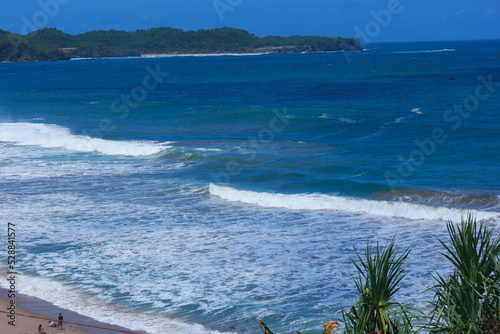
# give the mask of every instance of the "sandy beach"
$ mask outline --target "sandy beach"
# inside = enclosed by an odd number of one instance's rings
[[[151,58],[172,57],[200,57],[223,56],[249,56],[260,55],[269,54],[265,52],[253,52],[251,53],[180,53],[158,54],[141,54],[140,58]]]
[[[47,334],[59,334],[63,333],[80,334],[93,334],[73,326],[65,324],[64,323],[63,330],[48,327],[49,321],[33,317],[42,317],[40,316],[28,311],[23,308],[16,306],[16,313],[15,317],[10,318],[9,315],[2,312],[2,321],[0,321],[0,332],[8,334],[34,334],[39,333],[37,329],[40,323]],[[8,299],[0,298],[0,310],[5,311],[9,307],[10,303]]]
[[[5,334],[38,334],[37,328],[41,324],[46,334],[100,334],[123,333],[138,333],[123,328],[103,323],[67,310],[62,309],[45,301],[33,297],[17,295],[15,307],[15,317],[10,316],[9,312],[10,300],[5,298],[0,298],[0,316],[2,320],[0,322],[0,333]],[[48,326],[50,319],[57,323],[57,317],[59,313],[63,314],[65,322],[62,331]],[[6,290],[0,289],[2,292]],[[6,294],[1,295],[6,297]]]

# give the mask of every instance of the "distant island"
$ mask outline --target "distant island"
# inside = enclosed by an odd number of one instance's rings
[[[226,27],[209,30],[185,31],[180,29],[165,27],[130,32],[114,30],[106,30],[92,31],[76,35],[71,35],[54,28],[44,28],[25,35],[16,34],[0,29],[0,61],[43,61],[64,60],[75,58],[127,57],[150,55],[201,54],[291,53],[314,52],[349,50],[362,50],[362,43],[356,38],[308,36],[294,36],[286,37],[274,36],[258,37],[244,30]]]

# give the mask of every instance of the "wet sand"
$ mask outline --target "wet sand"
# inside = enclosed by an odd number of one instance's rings
[[[8,294],[6,289],[0,289],[0,333],[5,334],[38,334],[38,326],[42,323],[43,330],[48,334],[102,334],[125,333],[137,333],[137,332],[100,322],[71,311],[60,308],[41,299],[23,295],[16,294],[15,303],[15,316],[10,314],[11,300],[7,299]],[[67,324],[63,323],[63,330],[48,327],[50,318],[57,323],[57,318],[60,312],[64,316],[64,320],[68,322],[81,324],[82,325]],[[113,330],[98,328],[96,327],[105,327]],[[83,325],[97,326],[95,327],[89,327]]]

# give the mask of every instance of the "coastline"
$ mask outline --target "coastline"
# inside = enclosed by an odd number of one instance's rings
[[[80,57],[70,58],[62,60],[54,60],[57,61],[73,61],[84,60],[107,59],[149,59],[162,58],[185,57],[218,57],[229,56],[233,57],[256,56],[268,55],[283,54],[276,52],[248,52],[246,53],[171,53],[145,54],[130,56],[102,57]],[[348,50],[336,50],[334,51],[322,51],[312,52],[308,51],[302,52],[289,52],[295,54],[308,54],[331,53],[343,52]],[[41,60],[20,60],[8,61],[2,60],[0,63],[20,63],[41,62]],[[354,50],[357,51],[363,51],[367,49],[361,50]],[[48,61],[54,61],[53,59]]]
[[[98,334],[129,333],[146,334],[143,332],[137,332],[124,328],[98,321],[69,310],[58,307],[44,300],[38,298],[20,294],[16,294],[15,325],[9,324],[10,319],[7,314],[2,312],[2,321],[0,321],[0,333],[15,334],[37,333],[38,326],[40,323],[47,334]],[[39,318],[46,318],[55,320],[60,312],[64,316],[65,321],[72,323],[77,323],[82,325],[68,324],[63,324],[63,330],[48,327],[48,320]],[[8,295],[8,290],[0,287],[0,310],[6,311],[10,304],[10,300],[4,297]],[[108,329],[95,328],[102,327]]]
[[[208,57],[217,56],[255,56],[269,54],[273,54],[271,53],[259,52],[257,53],[169,53],[161,54],[163,53],[157,54],[142,54],[141,53],[140,58],[151,58],[172,57],[205,57],[210,56]]]

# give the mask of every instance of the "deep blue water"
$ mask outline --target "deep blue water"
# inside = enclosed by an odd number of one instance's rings
[[[255,319],[262,318],[277,332],[320,330],[323,321],[336,318],[357,299],[353,282],[356,272],[349,258],[367,243],[395,239],[401,247],[414,247],[401,297],[415,306],[425,306],[430,294],[421,293],[433,283],[428,270],[447,268],[444,260],[435,252],[429,253],[446,234],[445,220],[458,220],[463,213],[474,209],[478,218],[498,226],[500,219],[500,112],[500,41],[372,44],[364,52],[238,56],[105,59],[0,64],[0,195],[2,217],[19,225],[18,239],[24,292],[90,316],[111,315],[104,320],[158,334],[166,325],[174,332],[201,332],[234,326],[258,333]],[[135,311],[146,319],[142,329],[134,327]]]

